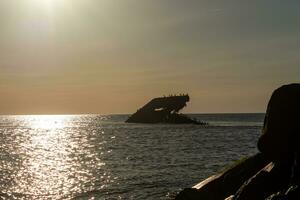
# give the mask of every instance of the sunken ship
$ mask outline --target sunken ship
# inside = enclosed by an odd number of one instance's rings
[[[171,95],[167,97],[159,97],[153,99],[141,108],[137,110],[137,112],[131,115],[125,122],[132,123],[159,123],[182,124],[193,124],[206,125],[207,123],[191,118],[183,114],[179,113],[180,110],[184,108],[187,104],[189,102],[190,98],[188,94],[184,95],[174,95],[176,96]]]

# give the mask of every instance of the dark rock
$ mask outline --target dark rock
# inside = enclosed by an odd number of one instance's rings
[[[175,200],[193,200],[200,199],[204,199],[206,198],[200,195],[202,194],[199,194],[198,190],[194,188],[187,188],[182,191],[176,196]],[[209,195],[211,196],[214,194]]]
[[[300,194],[300,190],[299,186],[292,186],[285,192],[286,191],[278,192],[275,194],[273,194],[267,198],[265,199],[268,200],[299,200]]]
[[[291,170],[289,163],[283,163],[285,164],[271,162],[265,167],[243,184],[236,194],[234,200],[263,200],[269,196],[279,191],[284,190],[289,183]]]
[[[253,176],[254,174],[269,163],[269,161],[265,159],[263,155],[259,153],[240,162],[234,166],[233,166],[224,172],[213,176],[209,178],[194,186],[193,189],[186,189],[179,193],[179,194],[176,198],[176,200],[186,199],[189,200],[199,199],[204,200],[222,200],[227,197],[235,193],[243,183]]]
[[[274,160],[282,160],[292,156],[294,151],[299,151],[300,145],[299,146],[300,124],[300,84],[291,84],[289,85],[285,85],[279,88],[274,91],[268,104],[263,130],[263,133],[258,142],[258,149],[271,159]]]

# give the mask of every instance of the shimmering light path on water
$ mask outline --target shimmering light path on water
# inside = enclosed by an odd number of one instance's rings
[[[101,116],[97,115],[57,116],[0,116],[0,197],[10,199],[102,199],[165,199],[171,197],[183,187],[189,186],[214,173],[228,163],[243,156],[256,153],[255,145],[261,126],[263,115],[259,114],[251,114],[249,115],[206,115],[196,116],[211,122],[211,126],[205,128],[193,125],[161,125],[127,124],[123,122],[127,116]]]
[[[18,117],[9,117],[2,120],[2,128],[1,161],[1,171],[2,177],[1,192],[13,197],[27,196],[29,198],[34,198],[39,199],[43,197],[52,198],[72,197],[85,192],[94,190],[98,180],[99,188],[103,189],[113,182],[116,177],[111,177],[108,169],[102,170],[105,164],[101,159],[101,154],[110,150],[105,150],[104,145],[107,140],[102,136],[101,126],[93,126],[90,120],[80,121],[86,118],[83,116],[22,116]],[[11,126],[3,127],[6,123]],[[97,175],[98,170],[100,172],[106,171]]]

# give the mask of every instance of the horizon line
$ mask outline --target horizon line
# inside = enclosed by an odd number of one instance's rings
[[[134,113],[103,113],[105,114],[97,113],[76,113],[70,114],[72,113],[61,114],[63,113],[56,114],[50,113],[52,114],[46,114],[38,113],[36,114],[32,113],[30,114],[0,114],[0,116],[26,116],[24,115],[31,116],[43,116],[50,115],[55,116],[59,115],[64,116],[70,116],[90,115],[103,115],[101,116],[110,115],[130,115]],[[265,112],[218,112],[207,112],[203,113],[199,112],[189,112],[185,113],[180,113],[183,114],[204,114],[202,115],[209,114],[265,114]]]

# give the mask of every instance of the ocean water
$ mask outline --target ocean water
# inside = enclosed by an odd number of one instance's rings
[[[257,152],[256,144],[262,127],[264,114],[195,114],[191,116],[210,123],[205,127],[195,125],[137,124],[128,124],[123,122],[129,115],[90,115],[10,116],[0,116],[0,198],[5,199],[144,199],[171,199],[183,188],[192,186],[211,175],[221,170],[227,165],[242,157],[251,155]]]

